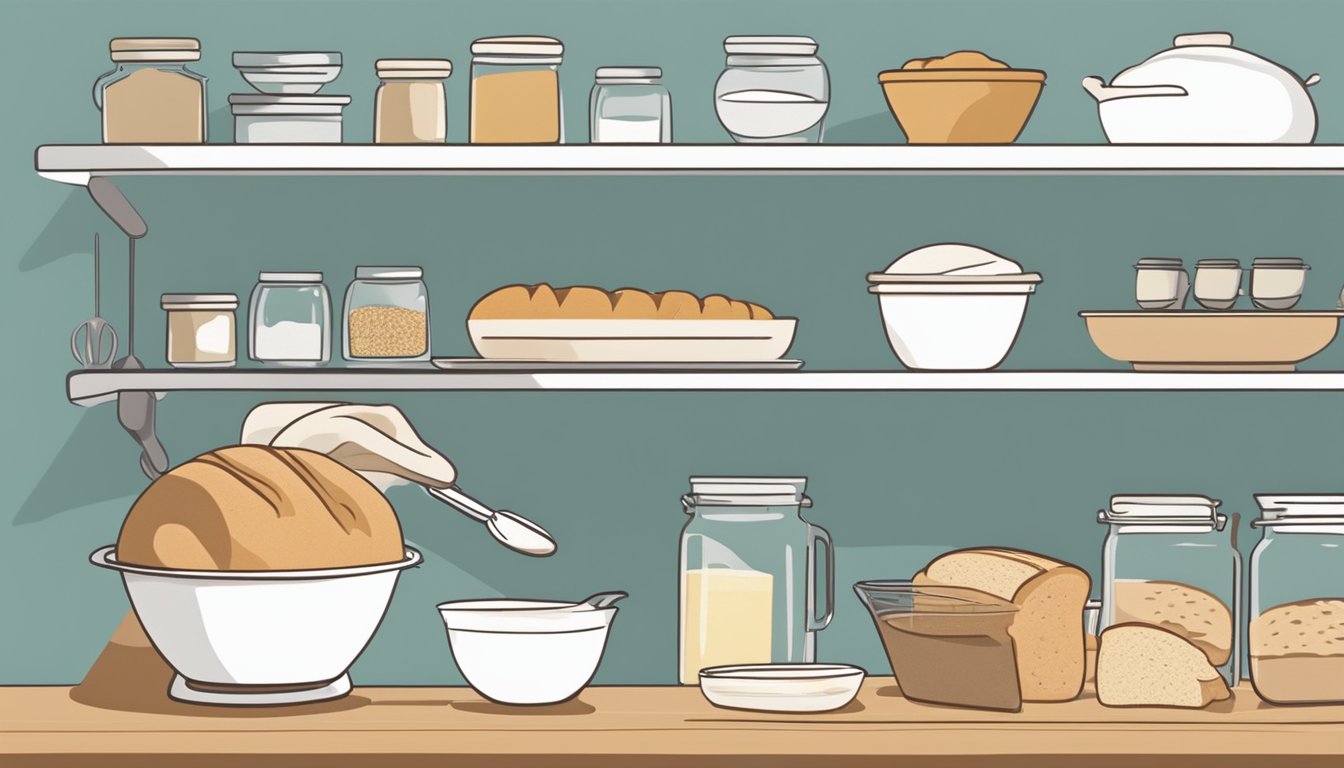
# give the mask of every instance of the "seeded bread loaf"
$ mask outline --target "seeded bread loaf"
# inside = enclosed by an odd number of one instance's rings
[[[1232,612],[1222,600],[1210,593],[1184,583],[1165,581],[1116,581],[1115,586],[1115,623],[1144,623],[1173,631],[1204,651],[1213,666],[1222,666],[1230,658],[1233,641],[1233,625]]]
[[[1014,640],[1021,692],[1023,701],[1063,701],[1075,698],[1081,690],[1085,674],[1083,611],[1090,592],[1090,579],[1086,572],[1075,566],[1043,556],[1018,550],[981,548],[956,551],[938,557],[913,578],[916,584],[938,584],[967,587],[989,593],[1014,603],[1020,608],[1008,632]]]
[[[1268,610],[1250,622],[1250,648],[1252,680],[1257,693],[1267,700],[1278,703],[1320,703],[1344,701],[1344,598],[1317,598],[1279,605]]]
[[[1103,705],[1113,707],[1148,706],[1203,708],[1213,702],[1229,698],[1231,693],[1222,676],[1210,663],[1204,651],[1177,633],[1151,625],[1134,623],[1113,625],[1100,634],[1097,664],[1097,698]]]
[[[733,299],[720,295],[711,295],[701,298],[683,291],[648,292],[632,288],[624,288],[609,292],[598,288],[583,286],[554,288],[544,283],[536,285],[511,285],[500,288],[479,299],[469,312],[469,320],[528,319],[660,319],[729,320],[774,319],[773,314],[763,306]]]
[[[117,542],[117,557],[121,562],[152,567],[193,570],[297,570],[335,568],[398,562],[404,557],[402,534],[394,509],[372,484],[332,459],[311,451],[260,446],[235,446],[208,452],[181,464],[152,483],[137,500],[126,517]]]

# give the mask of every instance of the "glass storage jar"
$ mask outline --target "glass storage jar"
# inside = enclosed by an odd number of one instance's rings
[[[643,144],[672,143],[672,120],[670,94],[660,81],[663,72],[657,67],[599,67],[595,73],[595,83],[590,93],[590,143]]]
[[[161,144],[205,143],[207,135],[206,77],[188,69],[185,64],[200,60],[200,42],[193,38],[117,38],[110,41],[110,57],[117,67],[98,78],[93,87],[94,102],[102,114],[103,143]]]
[[[1216,511],[1221,502],[1202,496],[1117,495],[1111,498],[1109,508],[1098,512],[1098,521],[1108,526],[1103,553],[1103,575],[1100,629],[1122,623],[1145,623],[1172,631],[1202,650],[1230,685],[1235,685],[1240,675],[1241,559],[1235,544],[1236,514],[1229,528],[1227,516]]]
[[[452,75],[452,62],[446,59],[380,59],[375,62],[376,73],[380,80],[375,99],[374,143],[445,143],[447,138],[447,120],[446,97],[444,80]]]
[[[1251,681],[1259,697],[1278,704],[1344,703],[1344,495],[1308,495],[1264,494],[1255,496],[1263,514],[1251,524],[1263,533],[1251,556],[1250,618],[1248,635]]]
[[[554,144],[563,142],[563,113],[557,68],[562,64],[563,44],[554,38],[535,36],[478,38],[471,46],[472,58],[469,141],[474,144]]]
[[[422,269],[418,267],[357,267],[356,276],[345,294],[343,355],[349,362],[423,361],[430,359],[429,300]]]
[[[834,551],[827,531],[802,519],[801,509],[812,505],[804,493],[807,478],[730,477],[692,477],[691,493],[681,498],[689,519],[682,531],[680,544],[679,679],[682,684],[697,684],[700,669],[719,665],[767,663],[809,663],[815,660],[815,633],[828,625],[834,606]],[[818,549],[824,549],[824,577],[819,587]],[[824,606],[816,599],[819,588],[825,592]]]
[[[321,272],[262,272],[250,298],[249,323],[249,359],[259,362],[284,366],[321,366],[330,362],[330,298]]]
[[[731,36],[725,39],[726,65],[715,86],[715,103],[718,119],[737,143],[822,143],[823,123],[829,104],[829,83],[826,65],[815,55],[819,46],[813,38],[802,36]]]
[[[231,367],[236,364],[236,326],[235,313],[239,301],[235,294],[164,294],[161,298],[161,307],[166,311],[166,360],[170,366],[178,368],[204,368]]]

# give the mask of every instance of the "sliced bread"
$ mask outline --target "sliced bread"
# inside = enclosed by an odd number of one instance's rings
[[[1132,623],[1110,626],[1100,635],[1097,665],[1097,696],[1102,705],[1114,707],[1151,706],[1199,708],[1230,697],[1231,693],[1222,676],[1210,663],[1204,651],[1177,633],[1147,624]]]
[[[1171,630],[1188,640],[1205,652],[1211,664],[1221,666],[1229,660],[1233,646],[1233,613],[1222,600],[1208,592],[1187,584],[1168,581],[1141,581],[1117,580],[1114,585],[1115,607],[1115,623],[1144,623]]]
[[[1019,610],[1009,631],[1014,640],[1021,692],[1023,701],[1064,701],[1074,699],[1081,691],[1085,674],[1083,611],[1090,592],[1090,579],[1085,571],[1075,566],[1030,552],[997,548],[974,548],[947,553],[935,559],[913,578],[916,584],[937,584],[966,587],[989,593],[1014,603]]]

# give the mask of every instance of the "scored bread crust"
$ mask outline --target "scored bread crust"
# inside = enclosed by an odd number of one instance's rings
[[[970,548],[947,553],[936,558],[914,577],[914,584],[938,584],[974,588],[1012,602],[1020,608],[1008,630],[1014,641],[1022,699],[1026,701],[1064,701],[1076,698],[1082,689],[1086,672],[1083,610],[1090,593],[1090,576],[1076,566],[1035,553],[1005,548]]]
[[[252,571],[325,569],[400,562],[404,556],[403,534],[392,506],[370,482],[327,456],[310,451],[251,445],[229,447],[207,452],[177,467],[154,481],[134,503],[123,525],[116,544],[119,561],[142,566],[187,570]]]
[[[1177,632],[1149,624],[1135,622],[1113,625],[1100,634],[1097,659],[1096,686],[1098,701],[1107,707],[1160,707],[1203,708],[1214,702],[1231,698],[1231,692],[1221,674],[1212,666],[1203,650]]]
[[[488,293],[476,302],[469,312],[468,320],[533,319],[659,319],[716,320],[774,320],[774,314],[764,306],[715,294],[701,298],[684,291],[669,291],[653,293],[634,288],[622,288],[611,292],[589,286],[576,286],[556,288],[543,283],[536,285],[508,285]]]

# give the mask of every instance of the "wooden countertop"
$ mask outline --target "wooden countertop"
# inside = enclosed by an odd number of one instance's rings
[[[489,703],[466,688],[398,687],[360,688],[343,700],[303,706],[247,709],[210,708],[163,701],[120,709],[77,702],[68,687],[0,687],[0,766],[167,766],[264,768],[272,765],[369,766],[686,766],[813,766],[824,755],[827,767],[892,764],[893,757],[910,758],[919,765],[965,765],[969,757],[992,756],[986,766],[1135,766],[1145,759],[1179,760],[1181,768],[1273,765],[1340,767],[1344,753],[1344,706],[1273,707],[1260,701],[1248,685],[1238,687],[1235,698],[1203,710],[1103,708],[1091,695],[1063,704],[1029,704],[1015,715],[922,705],[902,699],[891,678],[871,678],[849,708],[825,715],[779,715],[715,709],[692,687],[591,687],[570,703],[548,707],[510,707]]]

